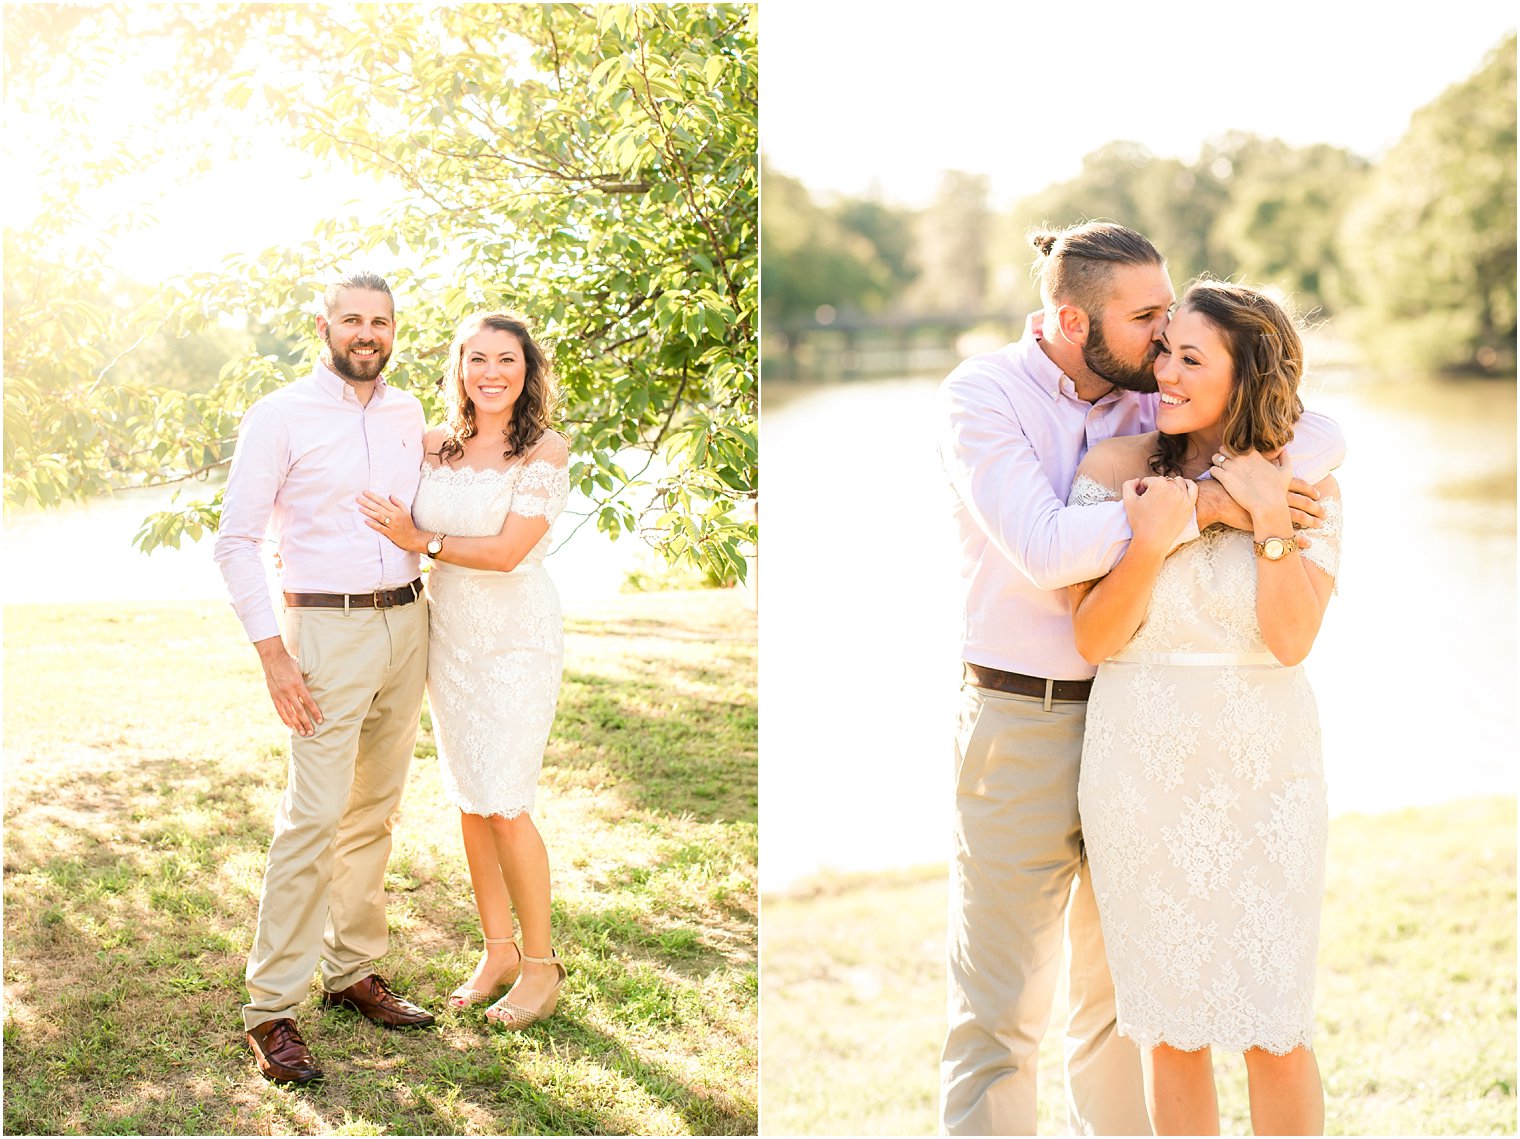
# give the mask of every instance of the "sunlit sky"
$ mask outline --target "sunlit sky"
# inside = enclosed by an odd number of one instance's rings
[[[760,7],[762,145],[769,161],[818,190],[881,196],[906,205],[926,204],[946,168],[987,173],[998,205],[1075,175],[1084,155],[1116,139],[1138,142],[1157,154],[1192,160],[1205,140],[1236,128],[1294,143],[1334,142],[1374,159],[1400,138],[1413,112],[1480,65],[1485,55],[1515,23],[1512,3],[1501,0],[1444,0],[1412,17],[1325,0],[1285,0],[1244,8],[1194,0],[1157,7],[1090,0],[1063,7],[988,0],[946,0],[910,7],[827,0],[762,0]],[[155,177],[114,189],[101,214],[145,206],[159,221],[119,241],[111,258],[116,267],[142,280],[216,267],[223,255],[305,240],[317,219],[338,211],[373,216],[385,195],[374,184],[297,154],[271,133],[254,131],[239,140],[239,157],[180,187]],[[121,45],[122,67],[90,114],[95,137],[141,129],[152,122],[152,101],[129,41]],[[7,143],[7,218],[26,206],[28,154]]]
[[[1155,154],[1193,160],[1205,140],[1235,129],[1278,138],[1296,146],[1328,142],[1376,159],[1402,136],[1414,111],[1472,72],[1516,22],[1513,0],[1447,0],[1403,9],[1326,0],[1286,0],[1244,5],[1195,0],[1157,5],[1088,0],[1066,5],[954,0],[897,7],[811,0],[764,0],[760,7],[762,147],[769,163],[818,190],[857,195],[876,191],[889,201],[916,206],[930,201],[942,170],[955,169],[989,174],[994,202],[1004,203],[1076,175],[1083,156],[1114,140],[1137,141]]]
[[[81,197],[80,205],[102,228],[116,213],[131,212],[149,220],[118,237],[106,258],[112,267],[145,283],[183,273],[214,270],[229,253],[245,254],[308,240],[318,219],[338,215],[373,220],[397,192],[368,177],[356,177],[334,161],[316,160],[294,149],[278,131],[211,106],[205,122],[169,125],[156,110],[161,97],[149,78],[173,59],[162,47],[129,35],[119,44],[112,69],[102,84],[78,87],[69,93],[72,107],[87,117],[88,135],[52,130],[44,119],[23,116],[7,104],[5,219],[11,225],[36,215],[45,168],[41,161],[46,151],[88,159],[120,140],[165,156],[161,163]],[[209,171],[189,173],[190,160],[201,148],[213,157]],[[278,81],[282,76],[272,69],[258,79]]]

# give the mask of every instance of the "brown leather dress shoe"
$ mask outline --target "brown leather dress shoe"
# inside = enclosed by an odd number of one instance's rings
[[[379,973],[371,975],[339,992],[326,991],[323,995],[323,1004],[330,1006],[349,1006],[373,1022],[387,1028],[419,1028],[432,1026],[436,1019],[423,1009],[393,993]]]
[[[264,1022],[246,1031],[246,1038],[255,1057],[259,1073],[273,1083],[303,1085],[322,1080],[324,1076],[297,1030],[294,1020],[290,1018],[280,1018]]]

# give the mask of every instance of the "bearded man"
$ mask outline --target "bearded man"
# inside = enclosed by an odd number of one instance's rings
[[[939,451],[952,495],[964,585],[963,678],[956,736],[955,853],[950,882],[949,1023],[941,1067],[943,1129],[948,1134],[1034,1134],[1037,1123],[1035,1058],[1050,1015],[1063,953],[1063,918],[1069,949],[1070,1016],[1066,1052],[1069,1115],[1077,1134],[1149,1135],[1138,1048],[1117,1033],[1113,987],[1083,853],[1076,792],[1087,699],[1095,669],[1077,653],[1066,587],[1101,577],[1119,561],[1131,535],[1122,503],[1066,507],[1076,468],[1088,448],[1104,438],[1154,431],[1157,384],[1153,367],[1175,298],[1163,258],[1147,238],[1119,224],[1092,222],[1059,231],[1033,232],[1043,303],[1018,342],[963,362],[942,384],[938,395]],[[1310,490],[1344,457],[1344,439],[1332,420],[1306,411],[1289,450],[1296,473],[1288,498],[1295,523],[1304,526],[1323,515]],[[1199,481],[1194,521],[1177,538],[1179,545],[1215,522],[1249,530],[1250,518],[1213,479]]]
[[[426,672],[428,620],[417,555],[402,550],[370,529],[354,503],[365,490],[410,504],[419,483],[425,421],[419,399],[381,379],[394,339],[394,304],[388,282],[372,273],[358,271],[330,285],[315,324],[324,346],[310,376],[260,399],[242,418],[214,553],[242,625],[259,656],[274,708],[291,731],[288,785],[277,809],[254,938],[246,971],[249,999],[243,1010],[247,1040],[262,1076],[277,1083],[308,1084],[324,1076],[295,1026],[294,1009],[308,994],[315,965],[321,960],[325,1004],[349,1006],[383,1027],[427,1027],[435,1018],[392,992],[373,967],[388,945],[383,879],[391,848],[391,831],[414,749]],[[261,552],[267,534],[276,544],[282,576],[284,637],[271,603]]]

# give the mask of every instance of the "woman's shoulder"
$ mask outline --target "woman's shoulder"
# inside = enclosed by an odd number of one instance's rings
[[[525,461],[546,461],[561,465],[566,462],[569,452],[568,438],[560,432],[551,428],[546,428],[540,436],[528,449],[524,457]]]

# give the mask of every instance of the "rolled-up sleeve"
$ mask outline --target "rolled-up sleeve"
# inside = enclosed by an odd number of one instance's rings
[[[262,557],[263,542],[289,467],[289,432],[280,415],[264,404],[257,404],[243,415],[224,497],[221,521],[213,553],[228,589],[234,609],[251,642],[279,635],[279,626],[271,600]]]
[[[1343,432],[1335,420],[1321,413],[1305,411],[1295,426],[1294,437],[1287,448],[1292,464],[1294,476],[1313,484],[1322,481],[1344,462],[1346,447]]]
[[[1007,560],[1041,590],[1054,590],[1103,576],[1119,561],[1132,533],[1121,502],[1069,508],[1058,495],[1010,401],[987,377],[965,375],[950,378],[940,389],[941,458],[953,486],[979,528]]]

